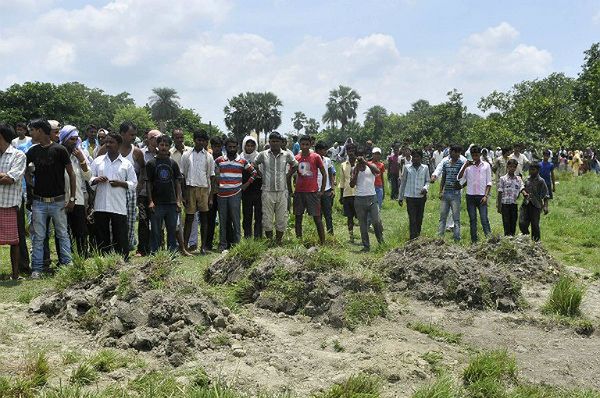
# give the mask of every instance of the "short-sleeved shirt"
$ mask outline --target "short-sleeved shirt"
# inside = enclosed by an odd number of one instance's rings
[[[535,178],[531,177],[525,180],[524,184],[525,188],[525,191],[529,193],[529,202],[534,206],[541,209],[543,205],[544,199],[548,198],[548,188],[544,180],[538,175]]]
[[[179,166],[176,161],[170,158],[159,158],[157,157],[150,160],[146,165],[146,180],[152,184],[152,199],[155,204],[173,204],[177,203],[176,188],[176,182],[180,177],[181,174]]]
[[[45,147],[39,144],[31,147],[26,154],[28,166],[33,163],[34,169],[33,173],[34,181],[33,194],[43,197],[53,197],[60,196],[65,194],[65,182],[64,175],[66,166],[71,164],[70,156],[65,147],[54,142]]]
[[[262,169],[259,168],[262,174],[262,191],[275,192],[287,191],[287,169],[296,166],[297,162],[291,152],[283,149],[276,155],[269,149],[260,152],[254,161],[253,165],[256,167],[263,165]]]
[[[328,190],[332,189],[331,183],[331,179],[329,177],[329,171],[332,170],[332,175],[335,175],[335,169],[332,163],[332,160],[328,157],[325,156],[321,159],[323,159],[324,166],[327,173],[327,179],[326,184],[325,191],[330,191]],[[319,191],[321,189],[322,181],[323,177],[320,172],[318,173],[317,174],[318,183],[318,187]]]
[[[551,162],[546,162],[543,161],[539,162],[540,169],[539,174],[541,178],[545,181],[549,191],[552,189],[552,184],[551,175],[554,168],[554,164]]]
[[[374,165],[378,168],[380,172],[379,174],[375,176],[375,187],[382,187],[384,186],[383,179],[383,173],[386,171],[384,163],[380,161],[381,162],[373,162]]]
[[[320,173],[320,169],[325,167],[321,156],[314,152],[312,152],[305,156],[300,152],[295,158],[298,163],[298,175],[296,183],[296,192],[318,192],[318,179],[317,174]]]
[[[520,176],[515,175],[511,178],[508,174],[504,174],[506,175],[501,176],[498,184],[498,192],[502,192],[501,204],[516,204],[519,195],[524,186],[522,180]]]
[[[462,187],[458,184],[458,175],[464,163],[463,159],[459,158],[454,164],[449,157],[442,162],[442,174],[445,178],[444,183],[444,191],[450,192],[451,191],[460,191]]]

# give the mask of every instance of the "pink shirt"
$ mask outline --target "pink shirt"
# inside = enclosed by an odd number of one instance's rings
[[[492,181],[491,166],[486,161],[480,161],[479,165],[474,164],[466,168],[463,177],[466,181],[467,185],[467,195],[485,195],[486,187],[492,185]]]

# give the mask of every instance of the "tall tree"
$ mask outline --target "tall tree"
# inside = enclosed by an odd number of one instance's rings
[[[600,43],[594,43],[590,48],[584,52],[585,56],[581,71],[577,80],[574,92],[575,97],[579,104],[584,120],[590,120],[598,127],[600,127]]]
[[[320,124],[317,120],[313,118],[309,118],[306,122],[304,126],[305,132],[308,135],[314,135],[318,134],[320,126]]]
[[[281,125],[281,109],[282,103],[276,95],[270,92],[259,93],[253,92],[246,92],[238,95],[228,100],[228,105],[224,107],[225,119],[225,124],[238,140],[242,140],[244,136],[255,130],[256,134],[264,133],[266,142],[266,135],[277,128]]]
[[[297,111],[291,119],[292,122],[294,127],[297,131],[299,135],[300,130],[305,126],[307,119],[306,115],[302,112],[301,111]]]
[[[348,125],[349,121],[354,120],[357,116],[356,112],[361,96],[353,89],[347,86],[340,85],[337,89],[331,90],[326,107],[326,111],[322,118],[324,123],[329,123],[333,128],[338,121],[341,125],[343,130]]]
[[[153,119],[160,125],[161,130],[165,130],[167,121],[174,119],[178,114],[181,107],[179,101],[180,98],[175,89],[167,87],[160,87],[152,89],[153,95],[149,97],[149,103]]]
[[[377,143],[383,132],[385,124],[385,120],[388,115],[387,111],[384,107],[379,105],[375,105],[367,110],[365,113],[365,120],[364,125],[365,129],[369,131],[372,137],[371,138]]]
[[[137,125],[138,135],[148,130],[156,128],[156,126],[147,107],[138,107],[134,105],[129,105],[119,109],[115,114],[112,125],[114,131],[118,131],[120,124],[125,121],[130,121]]]

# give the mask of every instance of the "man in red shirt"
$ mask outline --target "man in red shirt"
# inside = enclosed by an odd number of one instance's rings
[[[327,184],[327,174],[321,156],[310,150],[311,142],[311,138],[307,135],[300,137],[300,146],[301,152],[297,154],[295,158],[298,162],[297,176],[294,197],[295,230],[297,238],[302,238],[302,221],[305,210],[309,215],[313,217],[318,233],[321,244],[325,243],[325,233],[321,217],[321,212],[320,199]],[[321,185],[321,190],[318,189],[318,171],[322,174],[323,181]]]
[[[375,176],[375,188],[379,209],[381,210],[383,202],[384,196],[384,174],[386,170],[385,166],[383,162],[381,162],[381,148],[375,147],[372,151],[372,161],[379,170],[381,172]]]

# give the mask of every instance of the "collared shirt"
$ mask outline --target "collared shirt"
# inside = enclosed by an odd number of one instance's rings
[[[71,154],[70,156],[71,162],[75,176],[76,181],[75,204],[78,205],[85,205],[85,183],[90,180],[91,174],[91,169],[86,156],[84,156],[88,171],[84,172],[79,161],[75,156]],[[70,192],[70,181],[67,173],[65,170],[65,195],[67,198],[71,197]]]
[[[392,154],[387,157],[388,165],[389,171],[388,169],[389,174],[394,175],[398,175],[400,172],[399,165],[400,155]]]
[[[461,192],[462,187],[457,184],[463,185],[464,179],[459,180],[458,177],[460,170],[466,161],[466,158],[461,155],[454,164],[449,156],[440,163],[436,169],[433,174],[435,177],[442,176],[444,179],[444,186],[441,188],[446,192]]]
[[[261,151],[256,158],[253,164],[256,167],[262,164],[262,191],[278,192],[287,190],[287,176],[288,166],[292,168],[298,165],[298,164],[292,152],[283,149],[276,155],[270,150]]]
[[[26,163],[26,157],[25,153],[9,145],[4,153],[0,153],[0,173],[4,173],[13,179],[13,183],[8,185],[0,185],[0,208],[8,208],[20,205],[22,197],[22,179],[25,173]]]
[[[92,164],[90,184],[99,177],[105,176],[110,180],[118,180],[126,182],[130,191],[135,190],[137,183],[137,179],[135,171],[131,162],[119,154],[115,160],[111,161],[107,153],[96,158]],[[127,215],[126,194],[126,189],[119,187],[112,187],[108,182],[91,185],[96,191],[94,210],[100,212],[106,212],[124,215]]]
[[[525,191],[529,194],[528,199],[531,204],[537,208],[542,208],[544,200],[548,197],[548,188],[545,181],[538,175],[534,178],[531,177],[525,180],[524,185]]]
[[[405,197],[414,198],[421,198],[425,195],[420,191],[424,189],[427,191],[429,187],[429,181],[430,175],[428,166],[424,164],[420,164],[418,168],[417,168],[412,164],[408,166],[404,166],[401,179],[400,180],[399,195],[398,199],[402,201]]]
[[[216,159],[215,164],[218,186],[218,191],[217,195],[220,197],[228,197],[233,196],[241,192],[242,180],[244,170],[249,171],[251,174],[248,181],[253,182],[257,175],[256,171],[251,164],[239,155],[238,154],[234,160],[230,160],[228,157],[222,156]]]
[[[501,203],[504,204],[516,204],[519,195],[524,186],[523,182],[520,176],[514,175],[512,178],[509,174],[505,174],[499,179],[497,191],[502,194]]]
[[[491,166],[486,161],[480,161],[478,165],[473,164],[466,168],[463,176],[467,184],[467,195],[473,195],[482,196],[486,194],[486,187],[492,185],[491,170]]]
[[[355,188],[350,187],[350,181],[352,177],[352,173],[354,168],[349,161],[346,161],[341,164],[340,175],[338,179],[338,187],[343,189],[343,197],[350,197],[355,196]]]
[[[185,177],[186,185],[196,187],[206,187],[210,188],[210,178],[215,176],[214,157],[204,149],[197,151],[193,148],[189,151],[185,152],[182,156],[182,172]]]
[[[184,150],[183,151],[179,151],[174,145],[170,150],[170,158],[174,160],[178,165],[181,170],[182,168],[182,158],[184,153],[188,151],[192,150],[192,148],[187,146],[184,146]]]
[[[434,167],[436,167],[442,162],[444,158],[443,151],[436,150],[433,154],[434,163]]]
[[[443,172],[443,168],[446,161],[450,161],[450,159],[451,159],[449,155],[446,155],[442,160],[436,167],[433,173],[432,172],[432,177],[438,178],[442,176]],[[465,163],[467,160],[463,155],[459,155],[459,160]]]

